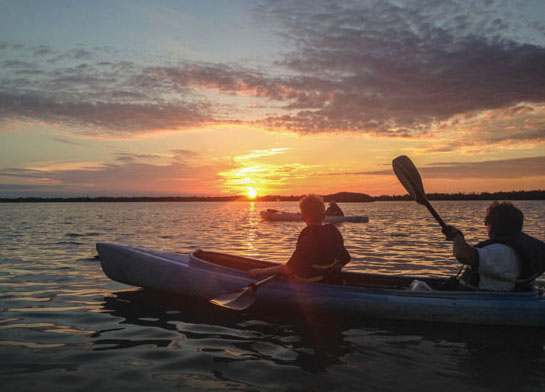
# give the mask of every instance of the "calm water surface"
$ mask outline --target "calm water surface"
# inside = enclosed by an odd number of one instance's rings
[[[296,212],[297,203],[268,203],[234,202],[228,203],[64,203],[0,204],[0,382],[4,391],[179,390],[294,391],[299,390],[336,391],[420,391],[455,387],[470,391],[545,391],[545,331],[465,327],[365,320],[348,322],[329,315],[316,316],[234,313],[182,298],[156,294],[108,280],[96,257],[95,242],[108,242],[181,253],[201,248],[284,262],[290,255],[303,222],[263,222],[258,213],[267,207]],[[411,201],[340,205],[347,215],[365,214],[371,218],[368,224],[346,223],[338,225],[353,260],[346,268],[357,271],[428,276],[451,276],[460,266],[452,259],[450,246],[425,208]],[[488,202],[433,202],[441,217],[463,230],[468,240],[476,242],[487,237],[482,221]],[[545,240],[545,201],[516,202],[526,215],[525,232]]]

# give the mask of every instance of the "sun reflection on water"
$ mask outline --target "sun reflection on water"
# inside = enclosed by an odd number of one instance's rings
[[[248,225],[247,236],[247,252],[254,252],[254,243],[257,237],[258,214],[256,210],[255,202],[251,201],[249,204]]]

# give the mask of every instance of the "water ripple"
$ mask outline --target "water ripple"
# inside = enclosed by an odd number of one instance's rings
[[[332,315],[320,318],[283,311],[266,314],[256,312],[236,313],[224,311],[208,304],[179,297],[166,297],[111,281],[103,273],[96,257],[96,241],[110,242],[183,254],[201,248],[284,263],[289,257],[304,223],[262,222],[258,212],[267,208],[296,210],[297,203],[59,203],[0,204],[0,372],[4,390],[154,390],[159,389],[273,391],[298,390],[328,391],[333,390],[429,390],[455,384],[464,390],[486,391],[509,390],[540,391],[545,381],[543,374],[545,337],[541,331],[509,331],[486,328],[452,328],[367,320],[348,322]],[[369,215],[369,224],[338,224],[352,258],[346,269],[373,273],[448,276],[457,272],[459,265],[452,257],[451,244],[445,241],[439,227],[424,207],[410,203],[378,203],[341,205],[348,215]],[[488,202],[438,202],[433,204],[444,219],[462,229],[471,243],[487,236],[481,220]],[[518,202],[526,216],[525,231],[539,238],[545,238],[544,202]],[[514,386],[513,380],[526,380]]]

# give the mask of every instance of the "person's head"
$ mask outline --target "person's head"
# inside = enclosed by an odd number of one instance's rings
[[[510,202],[501,202],[494,201],[487,209],[484,222],[488,229],[489,237],[492,238],[496,238],[507,235],[511,235],[519,233],[522,231],[524,217],[523,213]]]
[[[325,217],[325,206],[323,201],[321,197],[317,195],[311,194],[305,196],[300,199],[299,204],[303,220],[308,224],[314,223],[318,224],[322,223]]]

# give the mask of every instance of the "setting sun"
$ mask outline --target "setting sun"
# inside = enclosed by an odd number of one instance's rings
[[[251,189],[249,190],[248,190],[247,194],[249,198],[254,199],[257,197],[257,193],[256,190],[252,189]]]

